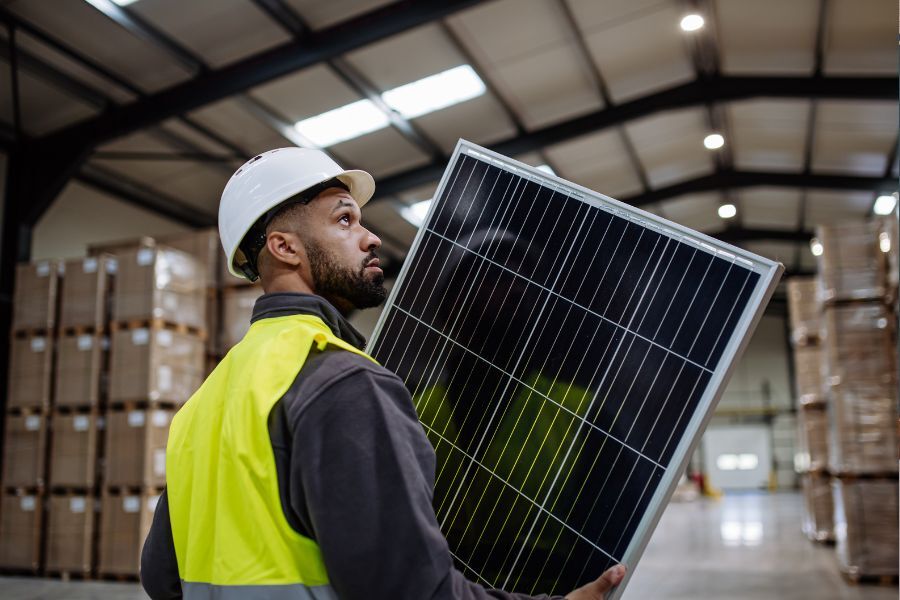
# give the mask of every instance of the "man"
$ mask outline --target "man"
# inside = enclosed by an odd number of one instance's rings
[[[375,190],[369,173],[343,170],[320,150],[294,148],[269,151],[250,160],[236,172],[225,188],[219,210],[219,229],[232,274],[262,281],[265,294],[255,304],[250,329],[172,421],[167,452],[167,489],[160,499],[142,555],[142,584],[152,599],[419,599],[480,598],[525,599],[529,596],[486,589],[465,579],[456,569],[432,508],[435,458],[402,381],[362,352],[364,340],[341,315],[353,309],[379,305],[386,295],[377,256],[380,240],[361,225],[360,210]],[[625,570],[620,565],[567,597],[573,600],[598,599],[621,581]]]

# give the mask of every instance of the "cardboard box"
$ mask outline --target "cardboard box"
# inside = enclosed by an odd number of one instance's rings
[[[125,322],[158,320],[170,323],[181,324],[201,330],[205,327],[206,278],[204,268],[188,254],[179,250],[162,246],[144,246],[117,254],[118,267],[113,306],[113,320],[120,323]]]
[[[810,540],[823,542],[834,540],[834,506],[831,485],[831,475],[819,473],[806,473],[801,477],[804,500],[804,512],[802,530]]]
[[[40,566],[40,551],[41,531],[43,515],[41,498],[33,495],[21,495],[3,494],[0,506],[0,568],[36,571]]]
[[[47,435],[48,431],[47,416],[38,414],[29,415],[6,415],[6,433],[4,442],[3,485],[7,487],[36,488],[43,485],[46,459]]]
[[[56,380],[54,388],[54,406],[85,407],[96,407],[100,402],[102,369],[109,339],[95,333],[88,333],[80,335],[57,337],[57,351]]]
[[[103,419],[92,412],[84,414],[53,414],[53,420],[49,482],[50,487],[81,488],[91,489],[96,483],[96,471],[97,449],[100,432],[103,427]]]
[[[841,570],[852,576],[898,576],[898,493],[898,483],[895,477],[890,479],[833,479],[835,527],[838,560]]]
[[[826,227],[819,227],[816,234],[823,247],[822,255],[817,257],[819,290],[819,299],[823,302],[829,302],[845,300],[857,300],[880,299],[885,296],[887,288],[887,263],[885,254],[880,251],[878,241],[878,222],[860,222]]]
[[[802,345],[815,342],[819,335],[820,325],[820,312],[821,306],[817,299],[818,291],[818,284],[815,277],[795,277],[787,281],[787,293],[790,325],[792,342],[797,345]]]
[[[114,403],[144,401],[159,401],[182,404],[202,385],[205,351],[204,341],[196,336],[167,329],[152,329],[140,328],[131,330],[121,330],[113,332],[111,340],[109,382],[109,402]]]
[[[822,352],[820,346],[814,345],[807,346],[794,346],[793,351],[793,356],[795,371],[796,394],[800,406],[824,401],[825,379],[822,372]]]
[[[51,371],[53,344],[53,338],[39,336],[24,338],[13,338],[10,342],[9,382],[7,408],[29,408],[46,409],[50,405]]]
[[[879,250],[886,255],[887,265],[887,284],[896,299],[898,284],[900,284],[900,224],[896,214],[895,214],[879,219]]]
[[[823,404],[813,406],[805,406],[798,411],[797,432],[797,457],[795,461],[801,471],[820,471],[828,468],[828,457],[829,425],[827,409]]]
[[[250,321],[256,300],[264,293],[262,287],[258,285],[237,287],[222,290],[222,316],[221,343],[220,352],[225,353],[243,338],[250,326]]]
[[[175,411],[163,409],[151,409],[149,410],[116,410],[108,412],[106,418],[107,427],[105,461],[105,486],[124,486],[161,487],[165,485],[166,449],[169,426]]]
[[[97,503],[94,497],[79,495],[65,495],[61,496],[50,496],[47,500],[49,509],[48,514],[46,571],[51,572],[61,572],[89,574],[92,568],[95,524]]]
[[[831,388],[829,398],[829,468],[835,474],[883,474],[896,473],[898,468],[897,443],[897,392],[895,386],[876,383],[857,382]]]
[[[62,287],[60,311],[60,328],[91,328],[95,330],[102,330],[108,318],[110,280],[116,269],[116,260],[110,256],[102,256],[65,261],[65,281]]]
[[[896,346],[894,340],[894,330],[895,318],[882,302],[861,302],[826,307],[823,314],[823,357],[828,385],[840,385],[861,380],[890,384],[897,381]]]
[[[148,534],[159,497],[157,493],[145,493],[138,495],[116,495],[106,492],[102,498],[100,542],[98,568],[99,573],[105,575],[138,575],[140,571],[140,556],[144,540]]]
[[[157,238],[159,244],[180,250],[189,254],[202,266],[205,273],[207,287],[216,288],[221,270],[219,263],[224,260],[224,251],[219,237],[217,228],[211,227],[188,233],[171,235]]]
[[[41,261],[33,264],[23,264],[17,265],[14,297],[13,302],[13,320],[12,327],[14,331],[29,330],[42,330],[47,333],[52,330],[56,321],[56,310],[59,275],[59,261]]]

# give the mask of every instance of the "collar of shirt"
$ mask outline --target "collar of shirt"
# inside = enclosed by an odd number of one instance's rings
[[[318,317],[331,329],[334,334],[346,342],[361,350],[365,347],[366,340],[340,313],[336,308],[320,296],[302,293],[278,292],[263,295],[256,300],[251,319],[251,324],[261,319],[279,317],[297,314],[306,314]]]

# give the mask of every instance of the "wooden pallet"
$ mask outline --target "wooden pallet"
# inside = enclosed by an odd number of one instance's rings
[[[55,578],[64,581],[79,580],[84,581],[93,579],[91,571],[63,570],[48,570],[44,573],[46,577]]]
[[[100,573],[97,577],[98,580],[127,583],[132,583],[141,581],[138,574],[106,573]]]
[[[20,568],[0,567],[0,576],[17,576],[34,577],[41,576],[41,571],[37,568],[32,569],[24,568]]]
[[[841,572],[846,582],[851,585],[870,585],[888,587],[897,587],[898,583],[898,575],[871,575],[845,572]]]
[[[90,415],[99,413],[101,408],[99,404],[87,405],[75,405],[57,404],[53,406],[52,410],[54,414],[63,415],[76,415],[81,414]]]
[[[179,403],[171,401],[155,400],[130,400],[126,401],[122,401],[112,401],[107,403],[107,409],[111,411],[124,412],[124,411],[139,410],[143,411],[156,409],[169,410],[177,410],[185,403]]]
[[[49,406],[41,405],[34,405],[32,406],[11,406],[7,407],[6,411],[8,415],[19,416],[26,416],[35,415],[44,416],[48,414],[49,410]]]
[[[16,339],[26,339],[36,337],[43,337],[48,338],[53,336],[53,328],[41,327],[39,328],[28,328],[16,329],[11,335]]]
[[[132,320],[112,322],[109,329],[113,332],[140,329],[144,329],[159,330],[163,329],[173,331],[185,335],[190,335],[205,340],[208,332],[203,328],[179,323],[174,323],[160,319],[146,319],[142,320]]]
[[[84,335],[96,335],[104,333],[105,329],[103,323],[98,325],[79,325],[63,327],[60,328],[60,336],[76,337]]]
[[[88,487],[84,486],[57,486],[51,485],[48,489],[48,494],[54,496],[79,496],[92,497],[96,495],[97,491],[97,486],[92,486]]]

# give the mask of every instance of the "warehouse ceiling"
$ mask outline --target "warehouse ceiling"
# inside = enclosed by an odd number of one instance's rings
[[[73,177],[79,182],[192,226],[214,223],[219,195],[231,172],[246,159],[272,147],[313,143],[294,124],[361,100],[382,121],[369,132],[325,147],[343,165],[372,171],[380,186],[364,217],[395,259],[404,256],[417,229],[402,216],[403,208],[429,198],[459,136],[535,165],[545,165],[559,176],[786,263],[795,272],[814,267],[807,243],[814,225],[869,217],[877,194],[896,190],[898,113],[895,4],[889,0],[518,0],[422,2],[281,0],[0,0],[1,80],[11,81],[11,61],[17,66],[18,81],[0,96],[0,139],[12,151],[21,140],[40,140],[45,146],[83,144],[90,151]],[[381,93],[468,64],[483,86],[469,99],[415,117],[388,105]],[[704,16],[705,26],[685,32],[678,25],[689,12]],[[703,147],[708,133],[722,134],[726,143],[715,151]],[[722,204],[734,204],[736,216],[725,219],[716,212]]]

